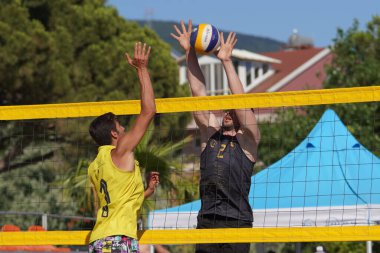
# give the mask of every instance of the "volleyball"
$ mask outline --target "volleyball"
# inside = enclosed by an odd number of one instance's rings
[[[191,46],[195,48],[196,52],[200,53],[201,54],[207,54],[211,53],[217,49],[219,49],[218,48],[220,44],[220,37],[219,32],[217,28],[210,24],[200,24],[196,26],[195,26],[191,34],[190,41]]]

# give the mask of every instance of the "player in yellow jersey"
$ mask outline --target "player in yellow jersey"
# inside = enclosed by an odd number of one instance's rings
[[[137,238],[137,221],[140,209],[144,199],[152,194],[159,181],[159,173],[151,173],[148,186],[145,192],[138,162],[134,159],[134,150],[143,137],[156,112],[155,100],[150,78],[147,68],[151,48],[138,41],[135,46],[133,59],[126,53],[127,62],[136,69],[140,85],[141,111],[132,127],[127,131],[120,124],[116,116],[110,112],[97,117],[91,124],[89,130],[91,136],[100,147],[96,159],[89,165],[88,174],[98,196],[100,207],[97,213],[97,220],[90,237],[89,252],[99,253],[103,252],[138,253],[139,249]]]

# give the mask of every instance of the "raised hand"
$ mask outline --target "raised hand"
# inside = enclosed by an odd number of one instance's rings
[[[159,172],[152,171],[149,175],[147,181],[148,179],[148,188],[152,189],[153,190],[158,186],[160,178],[159,177]]]
[[[228,36],[226,41],[224,41],[224,37],[223,33],[220,34],[221,38],[220,37],[221,40],[220,49],[215,53],[216,57],[222,61],[227,61],[231,60],[232,51],[235,46],[237,42],[236,33],[232,32],[230,32]]]
[[[130,65],[137,69],[141,69],[146,68],[148,63],[151,47],[149,46],[147,50],[146,48],[147,46],[144,42],[143,46],[141,42],[137,42],[135,45],[134,56],[133,61],[127,52],[126,54],[125,52],[125,56],[129,64]]]
[[[182,31],[175,25],[173,26],[177,34],[171,33],[170,35],[179,42],[180,46],[187,52],[189,51],[191,46],[190,43],[190,38],[192,30],[192,22],[190,19],[188,23],[188,27],[186,30],[186,27],[183,21],[181,19],[180,23],[182,30]]]

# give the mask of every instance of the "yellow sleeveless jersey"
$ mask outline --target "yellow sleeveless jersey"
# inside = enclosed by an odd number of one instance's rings
[[[125,235],[137,239],[137,221],[140,209],[144,199],[144,189],[138,162],[135,160],[135,169],[131,172],[126,172],[119,169],[114,165],[111,156],[111,152],[116,146],[106,145],[99,147],[97,158],[90,164],[88,171],[88,175],[96,190],[100,205],[98,210],[96,223],[90,237],[90,242],[109,236],[116,235]]]

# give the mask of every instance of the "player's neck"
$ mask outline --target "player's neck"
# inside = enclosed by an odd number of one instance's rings
[[[116,147],[118,143],[118,139],[114,139],[113,137],[111,144],[111,145]]]
[[[235,129],[222,129],[222,134],[226,136],[235,136],[236,134],[236,133]]]

